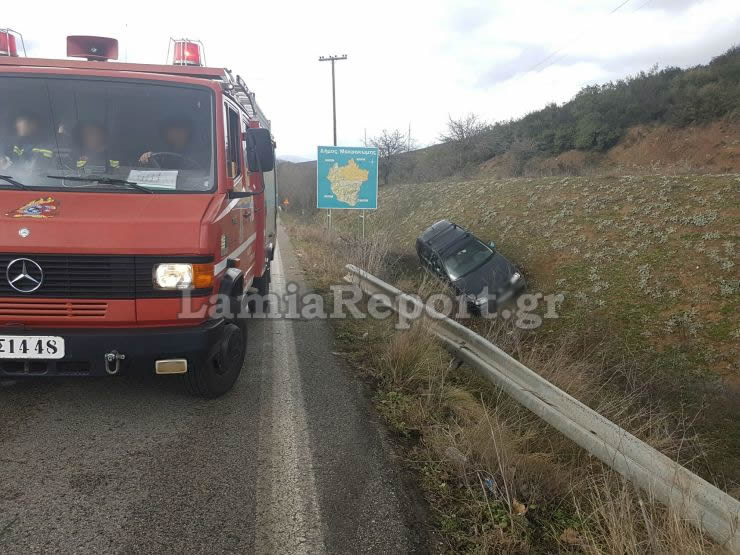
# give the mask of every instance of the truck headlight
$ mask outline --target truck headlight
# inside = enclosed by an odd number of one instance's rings
[[[521,278],[521,274],[519,272],[515,272],[511,277],[510,279],[510,283],[513,284],[517,282]]]
[[[212,264],[165,263],[155,266],[153,274],[153,278],[154,286],[159,289],[173,290],[202,289],[212,287],[214,278],[214,268]]]

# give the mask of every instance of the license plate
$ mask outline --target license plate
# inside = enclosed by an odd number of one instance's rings
[[[28,336],[24,335],[4,336],[0,336],[0,359],[60,359],[64,357],[65,353],[65,343],[63,337],[53,336]]]

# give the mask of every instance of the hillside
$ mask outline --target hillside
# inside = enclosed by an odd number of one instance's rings
[[[618,81],[585,87],[572,99],[562,105],[551,104],[516,120],[460,128],[440,143],[416,151],[400,153],[380,163],[390,165],[388,183],[428,182],[455,176],[501,177],[563,175],[595,175],[609,173],[740,173],[740,47],[734,47],[706,64],[686,69],[675,68],[653,69]],[[312,206],[313,197],[309,193],[315,186],[315,162],[293,164],[281,161],[283,191],[293,204],[305,209]]]
[[[405,286],[411,290],[420,276],[413,244],[421,229],[444,217],[470,228],[482,238],[495,240],[501,252],[524,268],[531,292],[564,293],[565,299],[558,319],[546,320],[534,333],[538,345],[575,333],[598,357],[616,362],[629,359],[651,375],[651,389],[658,398],[674,407],[683,407],[714,444],[716,465],[711,470],[723,472],[740,484],[740,469],[733,463],[740,458],[740,429],[736,426],[740,404],[740,329],[736,318],[740,311],[740,271],[738,267],[740,220],[740,174],[716,176],[649,176],[484,179],[390,186],[380,190],[379,210],[367,218],[369,233],[388,233],[395,255],[409,272]],[[356,226],[355,214],[336,214],[335,221],[346,229]]]
[[[740,173],[740,122],[717,121],[704,125],[679,128],[663,125],[643,125],[630,128],[616,145],[603,153],[570,150],[555,156],[538,156],[529,158],[518,173],[531,177],[554,176],[581,176],[615,174],[649,175],[654,173],[680,175]],[[315,207],[316,165],[314,161],[298,163],[279,161],[280,187],[282,198],[288,198],[295,208],[307,210]],[[446,145],[435,145],[424,149],[398,155],[391,176],[392,183],[405,179],[407,183],[414,182],[413,178],[434,181],[447,176],[449,168],[440,168],[438,160],[443,159]],[[508,153],[490,159],[467,171],[469,178],[513,178],[516,161],[513,154]]]
[[[740,111],[740,47],[734,47],[706,64],[686,69],[670,67],[643,72],[620,80],[585,87],[571,100],[561,105],[552,104],[516,120],[485,124],[470,117],[451,121],[441,149],[399,162],[398,182],[428,181],[430,169],[442,178],[455,173],[474,174],[480,163],[494,159],[511,175],[516,176],[531,173],[569,173],[568,169],[539,167],[536,162],[571,152],[578,152],[591,157],[584,166],[619,165],[619,161],[601,156],[619,144],[628,144],[640,137],[634,130],[641,128],[663,127],[672,130],[701,128],[714,122],[737,123]],[[736,126],[728,132],[736,139],[738,135]],[[704,160],[700,160],[699,167],[705,167]],[[665,161],[659,155],[657,162]]]

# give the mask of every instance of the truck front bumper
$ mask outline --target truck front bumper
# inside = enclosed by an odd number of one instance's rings
[[[24,360],[0,359],[0,377],[53,376],[103,376],[111,374],[111,369],[115,368],[115,363],[106,362],[106,355],[116,353],[125,357],[119,360],[119,373],[142,372],[154,373],[156,360],[185,359],[189,365],[204,364],[212,355],[219,344],[224,331],[224,319],[214,319],[193,327],[98,329],[36,328],[32,330],[13,327],[5,328],[0,327],[0,335],[6,336],[27,334],[57,336],[63,337],[65,341],[65,355],[63,359],[51,360],[29,359]]]

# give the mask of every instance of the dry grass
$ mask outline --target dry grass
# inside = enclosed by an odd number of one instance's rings
[[[610,388],[631,392],[640,391],[674,411],[684,411],[709,446],[706,459],[692,469],[732,490],[740,486],[740,412],[740,329],[736,318],[740,310],[740,204],[740,174],[689,176],[622,176],[496,179],[485,179],[391,186],[383,189],[378,211],[367,217],[369,233],[380,230],[391,236],[394,256],[408,262],[407,271],[392,283],[411,292],[424,280],[415,259],[414,240],[427,225],[443,217],[465,225],[485,240],[494,239],[502,253],[524,269],[531,292],[565,294],[559,318],[546,320],[541,327],[520,337],[528,346],[520,352],[513,346],[515,356],[526,356],[526,350],[553,350],[553,359],[565,348],[578,350],[574,358],[608,370]],[[342,229],[346,218],[337,214],[335,224]]]
[[[628,483],[606,473],[598,478],[594,477],[586,503],[576,499],[576,506],[582,518],[591,524],[588,531],[576,540],[583,550],[592,553],[619,553],[629,555],[640,555],[645,553],[666,554],[678,553],[689,554],[722,553],[721,548],[716,547],[696,529],[674,512],[662,509],[656,510],[656,504],[641,492],[637,491]],[[639,522],[638,527],[624,525],[631,522]]]
[[[582,553],[722,553],[697,530],[639,491],[474,373],[457,363],[435,343],[422,320],[401,333],[394,330],[390,321],[336,320],[338,339],[353,361],[375,381],[377,407],[406,443],[411,464],[417,470],[446,542],[446,550],[485,553],[575,552]],[[583,343],[577,334],[559,336],[546,342],[509,324],[498,321],[479,323],[477,331],[563,389],[671,457],[684,463],[702,455],[703,447],[685,418],[649,401],[653,387],[646,371],[632,360],[614,366],[593,356],[600,345]],[[310,260],[316,271],[309,274],[318,288],[324,290],[341,279],[344,262],[374,268],[374,274],[399,276],[387,236],[377,236],[375,245],[358,245],[356,240],[309,225],[292,225],[289,230],[304,260]],[[421,279],[420,292],[423,296],[441,290],[437,281]],[[420,282],[401,278],[396,284],[403,288]]]
[[[442,522],[446,523],[450,549],[514,553],[544,550],[573,550],[591,553],[709,553],[717,550],[700,532],[653,500],[648,498],[512,400],[464,370],[460,370],[434,344],[423,322],[406,332],[396,333],[375,356],[372,366],[382,377],[381,411],[403,431],[415,430],[422,441],[418,455],[424,463],[442,471],[431,487],[458,491],[434,494]],[[596,398],[610,398],[598,409],[615,421],[670,455],[681,456],[686,451],[700,452],[699,446],[685,435],[685,428],[679,418],[639,404],[639,392],[622,396],[603,395],[583,364],[568,359],[565,355],[556,360],[531,355],[528,362],[550,378]]]
[[[371,240],[363,240],[351,233],[341,232],[317,225],[303,225],[287,224],[289,235],[294,236],[299,232],[302,249],[298,254],[304,269],[309,271],[311,276],[321,288],[327,289],[329,285],[336,284],[344,273],[344,265],[353,264],[379,277],[386,277],[393,269],[399,257],[391,255],[391,239],[389,233],[375,232]]]
[[[675,128],[668,126],[639,126],[631,128],[621,142],[607,153],[609,160],[623,168],[643,168],[655,170],[660,167],[662,173],[671,168],[688,173],[706,172],[725,173],[740,171],[740,123],[728,121],[717,121],[703,126],[687,128]]]

